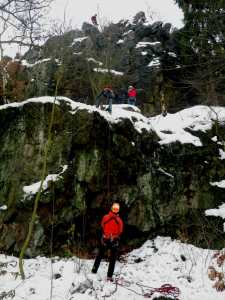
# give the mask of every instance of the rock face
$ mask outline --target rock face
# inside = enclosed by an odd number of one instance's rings
[[[139,12],[134,17],[133,22],[126,20],[122,20],[116,24],[111,23],[101,31],[94,26],[86,22],[83,23],[82,30],[73,30],[62,36],[53,37],[48,40],[42,49],[33,49],[28,52],[25,57],[26,61],[23,61],[23,70],[26,82],[31,84],[27,97],[41,96],[46,95],[54,95],[57,78],[57,76],[61,67],[63,74],[59,90],[59,94],[70,98],[76,101],[93,104],[99,91],[106,86],[110,86],[115,92],[122,86],[134,86],[137,92],[137,100],[144,115],[149,116],[155,115],[161,112],[161,98],[160,93],[164,91],[166,106],[167,110],[176,108],[179,109],[178,105],[184,105],[185,98],[180,96],[179,92],[174,93],[172,80],[169,80],[168,70],[173,69],[173,73],[179,77],[179,69],[176,69],[177,59],[174,53],[174,44],[171,38],[170,33],[171,24],[168,23],[164,24],[160,21],[150,24],[146,21],[145,12]]]
[[[56,109],[52,131],[52,142],[47,161],[47,175],[61,173],[54,181],[50,176],[41,194],[34,229],[30,243],[26,251],[27,257],[50,253],[51,235],[54,241],[53,248],[55,254],[71,246],[71,238],[75,238],[74,246],[77,252],[94,252],[101,236],[101,217],[108,212],[109,203],[117,202],[121,204],[121,216],[124,221],[123,244],[136,243],[147,237],[153,237],[159,234],[169,235],[180,238],[185,232],[181,230],[185,224],[190,231],[193,242],[200,244],[204,239],[200,220],[204,210],[221,204],[224,199],[223,190],[210,185],[211,181],[222,180],[224,172],[216,157],[211,155],[211,148],[215,154],[219,151],[214,144],[207,148],[198,147],[188,144],[183,145],[178,142],[162,146],[158,144],[159,138],[154,131],[148,132],[144,130],[140,133],[136,131],[132,122],[128,119],[123,119],[119,122],[111,125],[97,112],[89,112],[85,109],[80,109],[71,114],[71,106],[62,99]],[[36,194],[24,193],[24,189],[40,181],[43,167],[43,159],[48,136],[48,125],[50,120],[52,107],[52,103],[27,103],[19,108],[11,107],[0,111],[0,157],[1,161],[0,178],[0,250],[16,254],[20,251],[27,234]],[[195,132],[208,146],[214,134],[213,130],[206,133]],[[109,138],[110,140],[110,166],[108,166],[109,153]],[[110,200],[108,196],[108,185],[109,183]],[[110,171],[108,180],[108,167]]]

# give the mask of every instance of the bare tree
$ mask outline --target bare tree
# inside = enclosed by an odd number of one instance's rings
[[[42,173],[41,182],[35,201],[35,203],[30,224],[28,233],[25,241],[20,253],[19,264],[20,272],[22,280],[23,279],[25,279],[25,276],[22,262],[24,254],[31,238],[34,226],[36,214],[38,206],[38,202],[40,198],[44,180],[46,172],[47,162],[48,152],[50,148],[52,141],[52,135],[51,133],[53,122],[55,111],[55,103],[58,91],[58,87],[63,73],[63,66],[62,64],[58,74],[54,100],[52,108],[51,119],[50,123],[49,128],[48,140],[45,152],[44,163]]]
[[[155,6],[149,3],[150,2],[145,1],[145,3],[147,7],[147,14],[148,16],[151,20],[158,19],[158,21],[162,21],[164,23],[168,22],[165,16],[165,15],[162,14],[160,10],[155,7],[153,7]]]
[[[73,25],[74,18],[71,18],[68,13],[68,7],[67,9],[68,4],[68,0],[67,0],[64,6],[63,15],[63,19],[61,20],[58,19],[52,20],[51,25],[49,32],[49,34],[50,36],[55,35],[64,35],[75,29],[75,27],[77,26]]]
[[[8,36],[5,40],[1,38],[1,44],[8,43],[15,43],[28,46],[33,45],[38,40],[42,34],[43,30],[43,24],[42,22],[45,17],[50,5],[54,0],[2,0],[0,6],[0,26],[5,29],[4,32],[5,32],[7,28]]]
[[[2,90],[3,100],[6,105],[7,101],[6,103],[5,89],[6,83],[7,82],[6,77],[6,73],[4,71],[2,64],[4,54],[4,50],[1,43],[1,39],[2,35],[6,30],[6,21],[3,20],[3,22],[1,22],[1,26],[0,39],[0,74],[2,78]]]

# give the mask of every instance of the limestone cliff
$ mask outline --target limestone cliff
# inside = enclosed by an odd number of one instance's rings
[[[54,251],[62,251],[64,246],[68,244],[71,236],[71,228],[74,228],[77,251],[93,252],[100,239],[101,233],[100,225],[102,216],[108,212],[108,183],[110,194],[110,204],[116,201],[121,204],[121,216],[124,222],[123,244],[140,242],[147,237],[152,237],[158,234],[170,235],[175,238],[188,234],[191,241],[199,244],[204,243],[204,236],[210,228],[204,227],[205,233],[200,225],[203,220],[204,210],[221,204],[224,200],[223,189],[210,185],[210,182],[222,180],[224,176],[223,164],[218,158],[218,145],[210,139],[219,131],[223,135],[224,125],[220,124],[204,132],[196,130],[193,134],[204,142],[204,147],[198,147],[189,143],[171,142],[170,144],[160,145],[160,139],[153,127],[150,131],[146,126],[151,126],[151,121],[140,114],[137,108],[129,106],[118,108],[122,111],[130,110],[130,118],[121,117],[111,122],[105,113],[91,106],[82,104],[72,106],[76,103],[66,98],[57,99],[56,111],[52,131],[52,144],[48,155],[46,179],[39,203],[34,230],[26,255],[33,256],[50,251],[50,238],[53,233]],[[28,230],[30,220],[38,184],[41,177],[53,98],[43,97],[21,103],[2,106],[0,112],[0,251],[19,253]],[[108,166],[109,156],[109,140],[110,142],[110,166]],[[184,130],[191,132],[190,127]],[[171,134],[164,130],[163,134]]]

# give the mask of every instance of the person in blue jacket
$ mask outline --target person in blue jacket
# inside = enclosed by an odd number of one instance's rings
[[[128,95],[128,93],[125,87],[123,87],[119,89],[117,93],[118,100],[118,104],[125,104],[125,100],[127,95]]]

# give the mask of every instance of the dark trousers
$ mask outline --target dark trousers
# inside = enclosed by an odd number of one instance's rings
[[[103,258],[107,250],[111,250],[110,256],[110,260],[108,270],[107,277],[112,277],[114,271],[116,258],[116,254],[118,245],[118,243],[108,243],[109,242],[102,244],[102,245],[99,252],[94,264],[94,268],[96,273]]]
[[[130,105],[134,105],[135,107],[135,97],[131,96],[130,98],[129,96],[129,103]]]
[[[125,98],[120,98],[122,99],[118,99],[118,104],[125,104]]]

